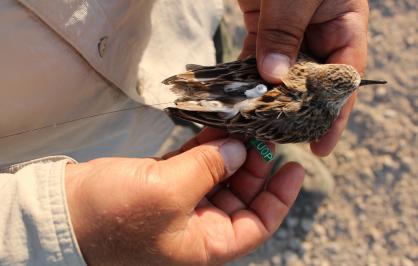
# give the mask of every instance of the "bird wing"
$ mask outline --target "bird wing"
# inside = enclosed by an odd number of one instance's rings
[[[239,113],[230,119],[222,122],[209,121],[210,124],[203,122],[206,125],[218,127],[221,125],[231,133],[243,134],[247,136],[252,136],[259,140],[272,141],[279,143],[300,142],[297,132],[301,130],[298,125],[302,125],[301,115],[304,111],[303,94],[290,94],[285,85],[280,85],[269,91],[257,99],[252,108],[240,110]],[[197,114],[200,121],[195,120],[195,122],[202,123],[202,119],[207,115],[198,113],[192,115],[195,119]]]
[[[195,99],[213,99],[237,97],[245,97],[245,91],[253,88],[260,84],[264,84],[257,70],[256,58],[246,58],[248,59],[225,63],[212,66],[186,65],[187,71],[183,73],[173,76],[163,81],[164,84],[168,85],[172,85],[171,89],[176,93],[190,100]]]

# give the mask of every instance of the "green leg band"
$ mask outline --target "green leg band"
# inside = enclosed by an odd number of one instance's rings
[[[260,155],[264,160],[264,161],[268,163],[269,162],[274,158],[273,154],[267,145],[262,141],[260,141],[254,138],[252,138],[249,142],[250,145],[249,146],[254,148],[258,151]]]

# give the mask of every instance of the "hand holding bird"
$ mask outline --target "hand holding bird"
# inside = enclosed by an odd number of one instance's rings
[[[246,58],[251,55],[256,56],[258,63],[258,69],[262,78],[267,81],[275,84],[280,82],[282,74],[286,73],[290,65],[296,62],[298,51],[302,50],[326,63],[333,64],[349,64],[362,74],[366,65],[367,49],[368,0],[316,0],[312,1],[294,0],[238,0],[244,16],[245,26],[248,33],[243,45],[243,49],[240,58]],[[327,133],[316,142],[311,142],[311,149],[316,155],[323,156],[327,155],[332,151],[345,127],[355,100],[356,93],[354,92]]]

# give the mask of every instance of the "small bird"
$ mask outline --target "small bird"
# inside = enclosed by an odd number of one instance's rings
[[[210,66],[186,65],[187,72],[170,77],[162,82],[167,85],[171,85],[171,90],[180,96],[175,102],[175,107],[165,108],[169,115],[208,126],[225,129],[231,133],[237,133],[263,141],[272,141],[278,143],[291,143],[311,141],[317,140],[328,131],[334,121],[338,116],[342,107],[352,93],[360,86],[374,84],[385,84],[385,81],[367,80],[361,79],[360,75],[352,66],[341,64],[320,64],[304,54],[299,54],[297,61],[291,68],[280,84],[272,84],[264,81],[258,73],[256,58],[251,58]]]

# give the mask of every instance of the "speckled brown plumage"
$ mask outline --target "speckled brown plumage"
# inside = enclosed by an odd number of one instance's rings
[[[231,133],[239,133],[254,137],[260,140],[282,143],[300,142],[316,140],[327,132],[338,115],[342,106],[353,91],[361,85],[384,83],[379,81],[362,81],[356,70],[351,66],[339,64],[319,64],[301,53],[296,63],[283,79],[281,84],[275,85],[263,81],[257,71],[256,59],[252,58],[211,66],[187,65],[187,72],[167,78],[163,83],[171,86],[172,90],[181,96],[175,103],[176,107],[165,109],[169,114],[177,117],[209,126],[227,129]]]

